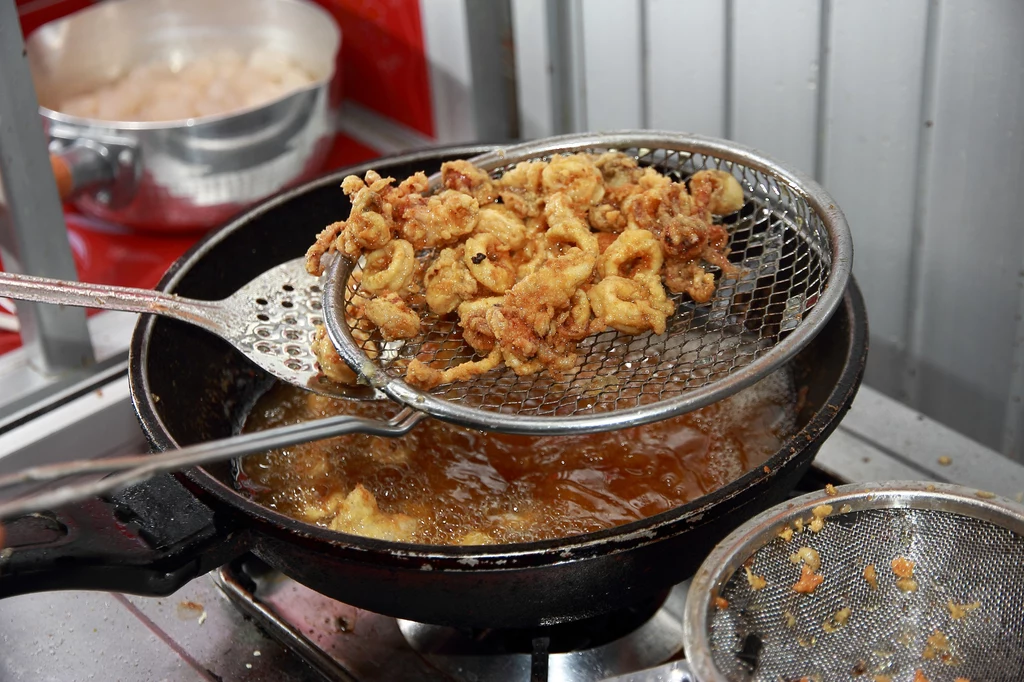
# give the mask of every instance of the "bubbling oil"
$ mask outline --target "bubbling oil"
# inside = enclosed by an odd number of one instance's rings
[[[329,501],[348,494],[359,484],[372,495],[382,516],[405,519],[406,541],[440,545],[520,542],[563,537],[612,527],[664,512],[714,491],[767,460],[795,430],[795,395],[791,372],[784,368],[729,398],[687,414],[643,426],[598,434],[534,437],[486,433],[427,419],[399,440],[357,434],[285,448],[244,458],[238,463],[236,480],[240,488],[261,504],[298,519],[332,527]],[[318,396],[280,383],[258,400],[243,429],[247,433],[342,413],[386,420],[399,409],[393,404],[349,402]]]

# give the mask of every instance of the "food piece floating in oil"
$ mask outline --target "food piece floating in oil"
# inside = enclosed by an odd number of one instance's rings
[[[682,416],[634,428],[587,435],[535,437],[485,433],[430,420],[400,439],[350,435],[247,457],[240,462],[236,479],[240,488],[262,504],[297,519],[345,532],[387,539],[440,545],[510,543],[563,537],[609,528],[655,515],[712,492],[756,467],[780,449],[795,427],[793,378],[785,368],[727,399]],[[388,402],[348,402],[312,395],[293,387],[278,384],[258,401],[243,429],[250,432],[342,413],[381,419],[400,408]]]
[[[452,367],[432,367],[430,356],[411,358],[405,368],[407,382],[424,390],[472,378],[505,365],[521,376],[546,371],[557,377],[575,368],[582,339],[610,328],[627,335],[663,334],[677,304],[668,294],[683,294],[696,303],[710,302],[716,288],[715,272],[732,273],[737,269],[729,261],[728,232],[714,217],[737,212],[746,202],[738,180],[724,170],[699,170],[685,181],[676,180],[618,151],[599,154],[556,155],[552,159],[521,162],[497,178],[461,159],[441,165],[442,190],[428,196],[428,178],[421,172],[397,184],[373,171],[345,178],[341,186],[353,204],[347,219],[325,227],[307,253],[307,270],[318,277],[325,271],[323,256],[334,251],[363,264],[355,273],[346,315],[358,331],[378,332],[384,342],[421,337],[435,327],[427,319],[456,316],[463,340],[478,356]],[[344,383],[347,373],[333,374],[338,354],[321,344],[316,348],[324,375]]]

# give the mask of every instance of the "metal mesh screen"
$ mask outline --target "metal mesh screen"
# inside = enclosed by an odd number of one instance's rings
[[[1024,538],[992,523],[948,512],[928,510],[884,509],[860,511],[827,518],[824,529],[816,534],[805,531],[787,542],[778,537],[755,553],[749,566],[753,574],[767,580],[767,587],[753,591],[744,570],[736,571],[720,593],[730,604],[711,615],[709,639],[715,664],[729,680],[837,680],[890,678],[894,682],[912,680],[918,669],[930,680],[1024,680],[1024,582],[1017,579],[1024,556]],[[789,556],[804,545],[820,552],[823,583],[811,594],[800,594],[791,589],[801,573]],[[917,562],[912,573],[919,589],[906,593],[897,586],[891,563],[898,556]],[[878,589],[872,589],[863,574],[867,564],[875,565]],[[949,604],[978,606],[954,618]],[[842,626],[835,621],[835,614],[848,607],[850,616]]]
[[[800,324],[824,290],[832,264],[829,235],[821,219],[796,190],[776,178],[744,166],[705,155],[654,149],[600,149],[589,152],[620,151],[680,182],[702,168],[730,171],[743,187],[747,200],[741,211],[721,219],[730,236],[730,261],[740,267],[736,275],[726,278],[714,267],[707,268],[716,275],[717,289],[712,301],[696,306],[684,293],[672,297],[678,308],[668,322],[666,333],[631,336],[610,330],[587,338],[579,344],[576,367],[558,377],[546,371],[523,378],[503,367],[466,382],[441,386],[430,392],[441,399],[496,413],[560,417],[627,409],[673,399],[692,389],[708,386],[763,355]],[[411,306],[421,317],[424,333],[416,338],[388,344],[375,331],[361,349],[372,357],[383,347],[375,362],[392,377],[403,378],[409,361],[415,358],[442,370],[470,360],[482,359],[462,340],[456,315],[436,316],[422,303]],[[347,301],[361,291],[355,277],[347,284]],[[423,262],[432,261],[435,251],[418,254]],[[492,172],[497,178],[507,167]]]

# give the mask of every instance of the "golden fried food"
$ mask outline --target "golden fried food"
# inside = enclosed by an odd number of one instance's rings
[[[799,580],[793,585],[792,589],[796,592],[806,594],[810,594],[819,586],[823,583],[824,579],[820,574],[815,573],[813,568],[806,564],[801,565],[801,574]]]
[[[820,556],[818,552],[812,548],[808,547],[801,547],[799,550],[790,556],[790,561],[795,564],[803,563],[811,567],[812,571],[817,571],[820,567],[821,563]]]
[[[449,313],[457,309],[462,302],[470,300],[476,295],[478,287],[477,282],[464,263],[464,247],[460,246],[456,249],[448,248],[444,249],[427,269],[424,276],[425,297],[429,309],[439,315]]]
[[[393,239],[382,247],[366,254],[362,275],[362,285],[364,289],[376,294],[384,292],[400,292],[408,285],[416,268],[415,252],[411,244],[404,239]]]
[[[950,613],[950,617],[954,620],[959,620],[965,617],[967,614],[981,606],[980,600],[969,604],[955,604],[952,600],[948,600],[947,607]]]
[[[915,592],[918,588],[918,582],[913,578],[915,562],[903,557],[898,557],[892,561],[891,566],[893,572],[897,577],[896,584],[899,589],[904,592]]]
[[[802,563],[800,578],[792,587],[795,592],[809,594],[824,582],[824,577],[817,573],[821,565],[820,554],[812,548],[802,546],[797,552],[790,556],[790,560],[797,565]]]
[[[307,507],[305,511],[306,521],[315,522],[325,517],[330,517],[329,529],[385,540],[398,541],[408,541],[416,530],[418,523],[416,519],[404,514],[388,514],[380,511],[375,497],[362,485],[357,484],[353,490],[346,495],[339,493],[332,496],[319,505]]]
[[[356,379],[355,374],[340,356],[328,337],[325,328],[321,326],[316,326],[313,336],[312,349],[324,376],[336,382],[346,384],[354,383]]]
[[[915,566],[915,562],[903,557],[898,557],[892,561],[891,566],[895,575],[900,578],[908,578],[913,577],[913,571]]]
[[[328,336],[324,326],[319,325],[314,328],[313,339],[311,347],[323,375],[335,382],[345,384],[356,384],[357,378],[355,374],[340,356]],[[377,352],[364,329],[352,329],[353,337],[361,344],[366,354],[371,358],[376,357]]]
[[[675,307],[667,298],[659,280],[653,277],[629,279],[611,275],[602,280],[591,289],[590,294],[591,307],[597,320],[621,332],[629,334],[639,334],[648,329],[657,334],[665,333],[667,317],[674,311]]]
[[[678,182],[622,153],[574,154],[518,164],[496,179],[465,160],[442,164],[440,192],[428,195],[427,177],[421,172],[398,184],[371,171],[362,178],[347,176],[341,186],[353,205],[348,219],[325,227],[307,253],[307,270],[322,275],[325,253],[336,252],[362,263],[357,276],[363,300],[349,306],[346,313],[368,332],[377,326],[385,340],[414,337],[421,331],[416,315],[457,315],[466,342],[486,359],[467,362],[465,368],[434,369],[426,356],[408,362],[406,379],[421,388],[467,379],[504,364],[521,376],[547,370],[558,375],[575,367],[579,341],[609,327],[625,334],[664,333],[676,307],[668,293],[686,294],[699,304],[711,300],[716,287],[714,268],[730,274],[734,268],[728,261],[728,234],[712,217],[736,211],[744,204],[743,190],[732,175],[720,170],[698,171],[687,182]],[[329,366],[334,360],[319,335],[316,356]]]
[[[427,390],[443,384],[468,380],[475,376],[486,373],[499,366],[502,358],[499,350],[493,350],[484,360],[466,362],[442,371],[431,367],[415,359],[410,363],[407,374],[407,378],[410,382]]]
[[[828,633],[834,633],[846,624],[852,614],[852,609],[848,607],[844,607],[835,613],[827,620],[822,623],[823,630]]]
[[[877,589],[877,575],[875,567],[873,564],[867,564],[863,572],[863,577],[873,591]]]
[[[383,297],[373,298],[364,304],[364,313],[366,318],[379,328],[384,339],[388,341],[399,339],[412,338],[420,332],[420,319],[396,293],[390,293]]]
[[[698,203],[704,203],[712,213],[722,215],[732,213],[741,209],[745,201],[742,190],[738,183],[730,173],[720,170],[706,170],[695,173],[690,180],[690,191]]]
[[[935,630],[926,640],[926,645],[922,653],[922,658],[926,660],[932,660],[937,658],[945,662],[949,662],[952,658],[949,641],[946,635],[939,630]]]
[[[812,519],[809,524],[809,530],[814,533],[820,532],[824,526],[824,519],[832,513],[833,509],[832,505],[818,505],[812,509]]]
[[[744,566],[748,583],[752,590],[759,591],[767,586],[767,582],[765,577],[754,574],[749,566]]]

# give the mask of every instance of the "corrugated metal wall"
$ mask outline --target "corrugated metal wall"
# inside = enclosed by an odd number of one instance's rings
[[[1005,0],[512,0],[520,124],[524,138],[569,131],[644,127],[682,130],[737,139],[816,176],[837,198],[854,228],[855,273],[868,301],[872,338],[868,383],[965,433],[1018,459],[1024,459],[1024,320],[1024,1]]]

